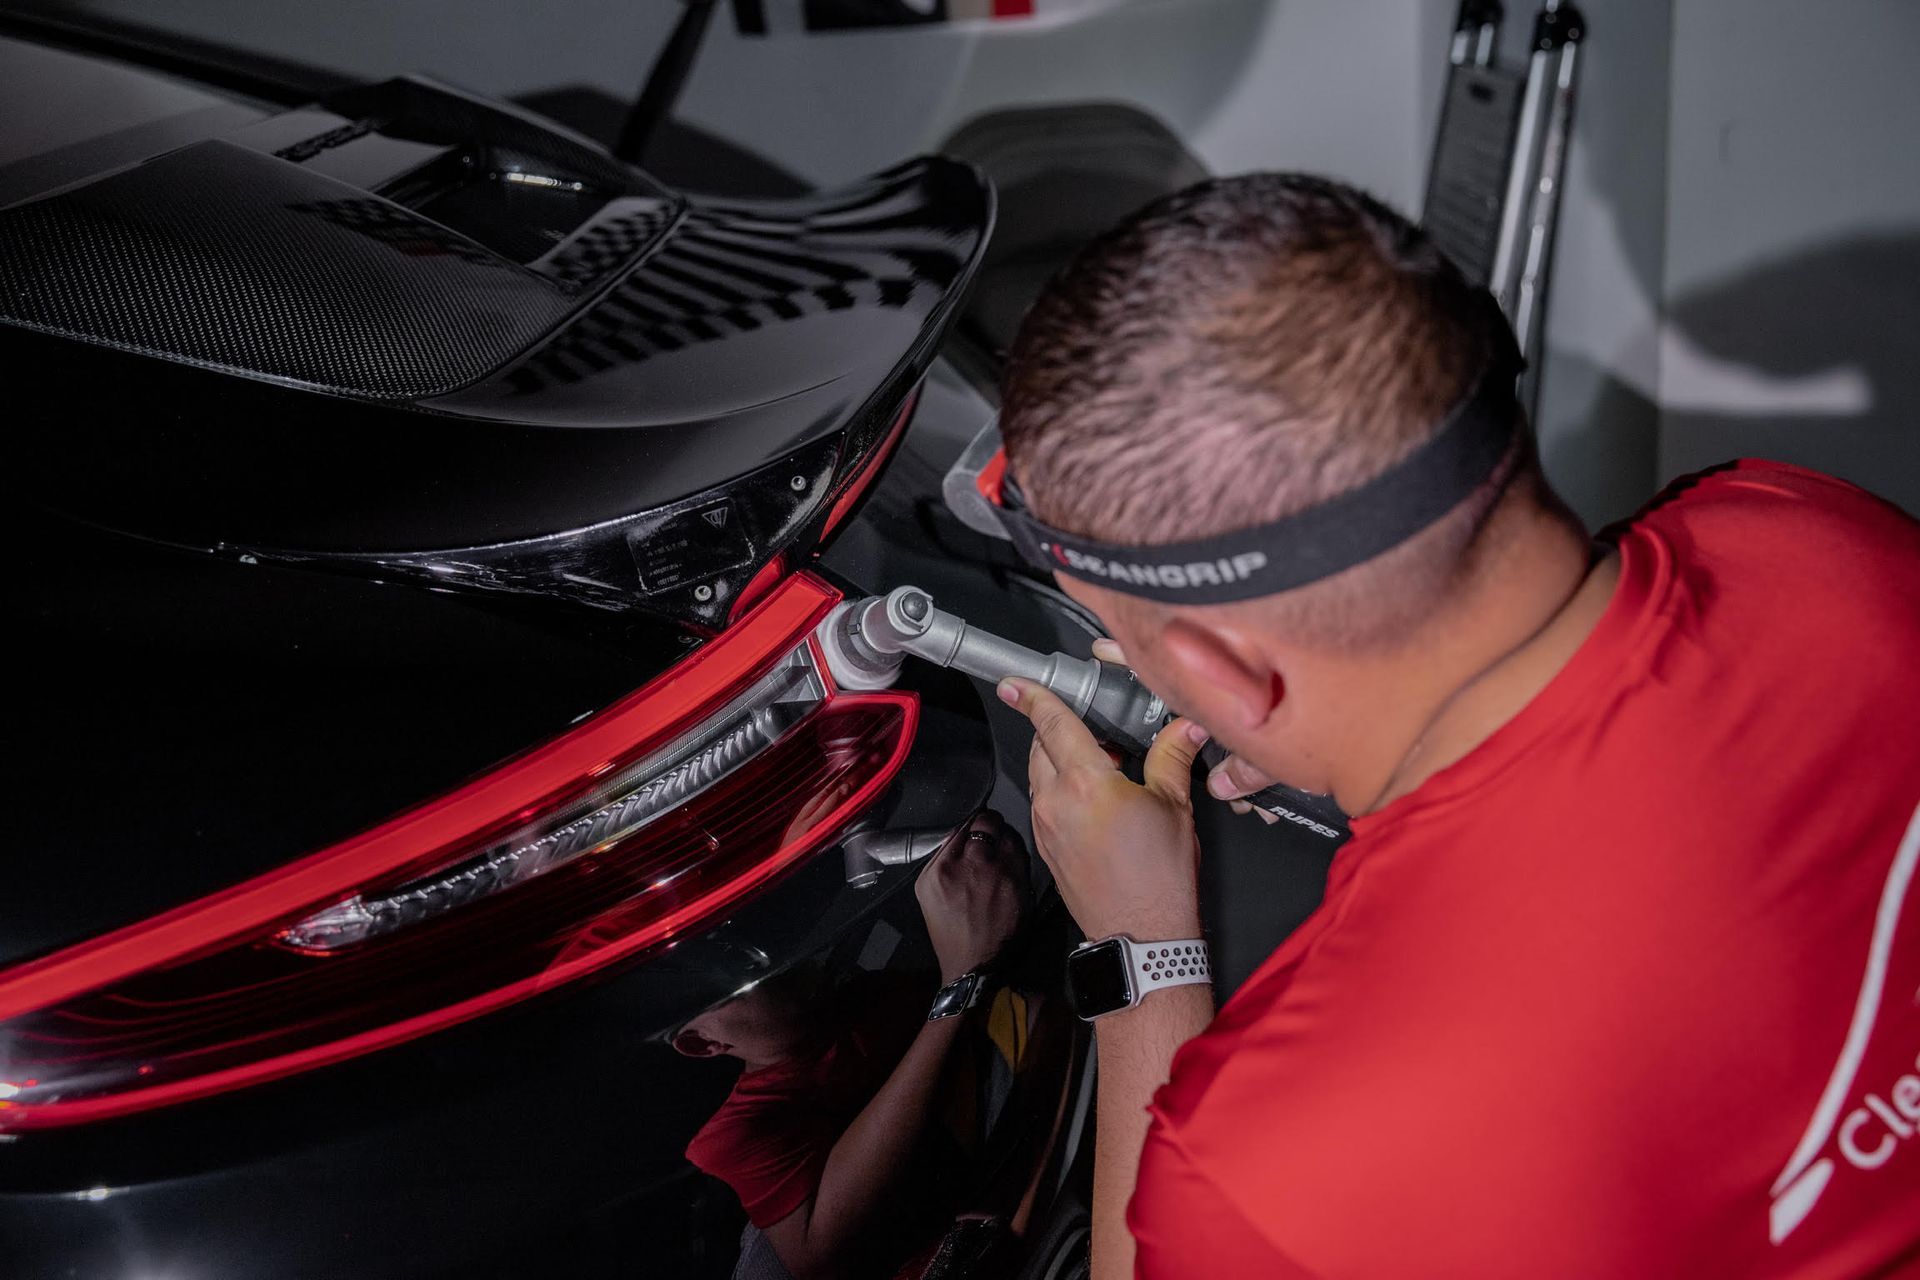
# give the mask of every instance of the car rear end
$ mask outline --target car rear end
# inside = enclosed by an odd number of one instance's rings
[[[728,1067],[675,1054],[671,1034],[708,1007],[800,965],[830,985],[931,968],[911,885],[916,861],[985,802],[1003,772],[977,687],[930,670],[879,693],[837,689],[810,636],[842,594],[886,585],[884,555],[844,536],[903,437],[992,222],[991,193],[963,165],[919,160],[837,193],[782,202],[707,202],[671,192],[540,119],[415,79],[347,91],[319,105],[180,100],[179,84],[89,59],[115,85],[114,112],[0,168],[0,326],[19,461],[8,479],[17,665],[15,830],[0,918],[0,1220],[11,1275],[729,1274],[740,1206],[683,1155],[732,1082]],[[1042,904],[1008,958],[1008,996],[972,1057],[974,1208],[1026,1223],[1057,1189],[1077,1103],[1082,1046],[1046,998],[1063,924]],[[60,52],[0,41],[16,85],[61,83]],[[50,99],[7,106],[42,115],[89,109]]]

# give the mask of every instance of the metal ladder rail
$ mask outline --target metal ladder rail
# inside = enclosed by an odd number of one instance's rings
[[[1572,120],[1579,46],[1587,28],[1582,14],[1573,4],[1547,0],[1535,22],[1525,90],[1516,136],[1489,288],[1508,316],[1528,365],[1519,390],[1521,401],[1531,418],[1537,414],[1547,283]]]
[[[1458,13],[1450,51],[1450,63],[1457,67],[1470,63],[1482,67],[1491,65],[1496,52],[1499,29],[1504,16],[1503,6],[1496,0],[1463,0]]]
[[[1525,90],[1523,76],[1498,65],[1497,52],[1504,11],[1498,0],[1462,0],[1456,20],[1422,219],[1434,240],[1477,285],[1489,283],[1502,222],[1503,200],[1510,180],[1519,104]]]

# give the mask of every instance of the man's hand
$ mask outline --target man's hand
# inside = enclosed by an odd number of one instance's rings
[[[1270,826],[1280,820],[1277,816],[1240,798],[1271,786],[1277,780],[1237,755],[1231,755],[1211,769],[1207,781],[1208,794],[1228,803],[1233,812],[1242,816],[1252,814]],[[1109,637],[1093,641],[1092,651],[1094,658],[1121,665],[1128,665],[1122,647]]]
[[[1271,786],[1277,780],[1237,755],[1229,755],[1211,770],[1207,782],[1208,792],[1216,798],[1226,801],[1234,812],[1241,815],[1254,814],[1269,826],[1278,823],[1278,816],[1241,798]]]
[[[943,984],[991,961],[1017,928],[1021,906],[1021,879],[1027,863],[1023,842],[997,813],[982,809],[932,857],[916,881],[915,891],[940,968]]]
[[[1145,759],[1141,786],[1123,776],[1084,724],[1053,694],[1027,680],[1003,681],[999,695],[1034,723],[1035,739],[1029,763],[1034,835],[1039,852],[1053,873],[1063,899],[1087,938],[1127,933],[1140,942],[1200,937],[1197,884],[1198,850],[1192,816],[1192,765],[1207,735],[1196,723],[1178,719],[1162,730]],[[1201,985],[1161,991],[1138,1007],[1096,1023],[1099,1056],[1091,1261],[1096,1280],[1123,1280],[1133,1274],[1133,1244],[1124,1223],[1148,1123],[1147,1105],[1166,1079],[1176,1048],[1205,1027],[1212,1014],[1211,990]]]
[[[1038,851],[1050,869],[1066,905],[1087,938],[1123,933],[1143,941],[1199,936],[1198,851],[1191,806],[1191,767],[1207,733],[1192,721],[1176,720],[1163,729],[1145,758],[1142,784],[1131,783],[1119,770],[1089,730],[1058,697],[1034,682],[1012,678],[999,685],[1000,696],[1034,723],[1035,735],[1029,763],[1033,826]]]

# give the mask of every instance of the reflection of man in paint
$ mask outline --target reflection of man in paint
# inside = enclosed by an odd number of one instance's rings
[[[732,1056],[745,1067],[730,1096],[689,1145],[688,1159],[735,1190],[752,1223],[737,1275],[761,1277],[877,1274],[940,1228],[936,1177],[922,1149],[943,1073],[966,1017],[925,1020],[933,986],[889,985],[879,976],[853,990],[827,991],[819,975],[804,968],[776,976],[693,1020],[674,1038],[674,1048],[692,1057]],[[989,962],[1018,923],[1024,847],[997,815],[983,812],[931,859],[915,887],[944,984]]]

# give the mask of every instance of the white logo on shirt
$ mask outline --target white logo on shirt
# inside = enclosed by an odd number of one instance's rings
[[[1865,971],[1853,1015],[1841,1052],[1807,1129],[1773,1187],[1768,1236],[1776,1246],[1786,1239],[1810,1214],[1837,1169],[1832,1158],[1816,1158],[1839,1129],[1838,1152],[1855,1169],[1871,1171],[1886,1165],[1903,1143],[1914,1138],[1920,1123],[1920,1074],[1903,1074],[1882,1092],[1868,1092],[1842,1120],[1841,1111],[1850,1096],[1879,1014],[1895,935],[1920,855],[1920,812],[1917,808],[1895,855],[1877,908]],[[1920,1055],[1915,1058],[1915,1070],[1920,1073]]]

